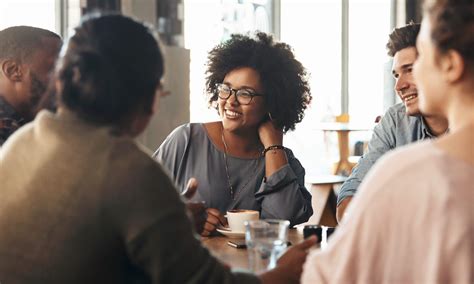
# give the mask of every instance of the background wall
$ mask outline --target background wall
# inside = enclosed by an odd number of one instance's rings
[[[155,113],[148,127],[137,140],[150,150],[154,151],[174,128],[190,121],[189,77],[189,71],[190,55],[189,50],[179,46],[172,46],[167,44],[179,44],[179,40],[173,43],[171,39],[180,37],[179,31],[174,27],[173,32],[179,32],[174,36],[165,36],[161,42],[162,51],[165,59],[165,74],[163,80],[164,90],[170,92],[170,95],[158,99],[155,106]],[[159,15],[158,7],[163,7],[171,9],[175,11],[181,9],[179,5],[179,1],[164,1],[170,4],[176,3],[176,7],[171,7],[168,5],[158,5],[158,1],[128,0],[122,0],[121,5],[121,10],[123,14],[137,18],[150,24],[160,31],[166,32],[166,29],[161,29],[158,27]],[[173,18],[175,22],[180,15],[175,14]]]

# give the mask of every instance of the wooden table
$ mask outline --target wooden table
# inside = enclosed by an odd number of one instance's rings
[[[320,123],[315,125],[315,129],[325,131],[325,132],[330,131],[336,132],[338,136],[339,155],[340,155],[338,163],[334,172],[334,174],[339,175],[349,176],[355,164],[349,161],[349,132],[354,131],[366,131],[373,130],[373,127],[377,124],[363,124],[344,122],[329,122],[325,123]]]
[[[233,239],[223,236],[215,236],[211,237],[202,238],[201,242],[204,246],[208,248],[212,255],[213,255],[222,262],[230,266],[231,268],[248,269],[248,254],[247,249],[239,249],[229,246],[227,242]],[[288,235],[288,239],[292,244],[296,244],[301,242],[303,239],[302,227],[298,229],[290,229]]]
[[[333,175],[327,175],[325,176],[306,176],[306,182],[311,184],[310,191],[312,198],[312,202],[313,214],[306,224],[311,224],[322,225],[332,227],[337,227],[336,210],[337,196],[334,187],[335,185],[342,184],[348,177]]]

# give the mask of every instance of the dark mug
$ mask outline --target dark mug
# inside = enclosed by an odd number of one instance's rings
[[[303,229],[303,233],[304,239],[305,239],[313,235],[316,235],[318,239],[316,243],[320,243],[322,240],[322,227],[317,225],[305,225]]]
[[[331,235],[335,232],[336,228],[334,227],[330,227],[315,225],[305,225],[303,229],[303,235],[305,239],[311,236],[312,235],[316,235],[318,239],[317,243],[321,243],[323,235],[323,231],[325,231],[326,237],[326,241],[328,240]]]

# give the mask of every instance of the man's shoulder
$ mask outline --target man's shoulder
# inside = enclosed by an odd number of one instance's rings
[[[385,114],[385,116],[390,116],[399,120],[403,120],[408,118],[409,117],[406,112],[406,109],[403,103],[398,103],[388,108],[388,109]]]
[[[13,120],[19,121],[23,121],[24,120],[15,110],[6,100],[6,99],[1,96],[0,97],[0,119],[5,118],[9,118]]]
[[[407,114],[406,109],[403,103],[399,103],[389,108],[386,112],[381,122],[383,124],[392,128],[396,129],[396,131],[411,132],[419,129],[422,124],[422,116],[412,116]]]
[[[373,171],[376,171],[375,175],[380,175],[385,177],[383,178],[393,182],[399,179],[400,176],[409,177],[422,175],[425,175],[428,167],[433,166],[433,164],[439,157],[436,149],[434,146],[432,141],[417,141],[417,142],[397,148],[381,157]],[[390,169],[391,175],[384,175],[389,167]]]

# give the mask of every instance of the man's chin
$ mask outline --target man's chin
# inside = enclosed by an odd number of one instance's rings
[[[418,103],[418,98],[416,97],[408,101],[405,101],[404,103],[407,115],[412,116],[416,116],[421,114]]]
[[[418,107],[413,106],[409,106],[405,105],[405,107],[407,115],[412,116],[417,116],[421,115],[421,113]]]

